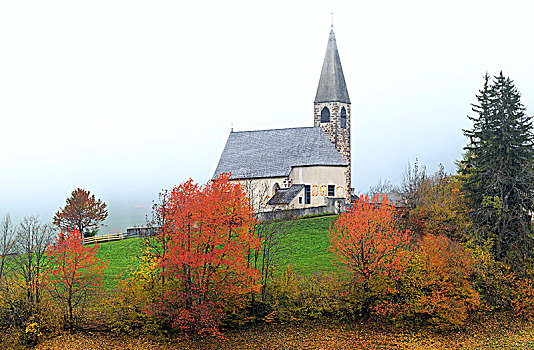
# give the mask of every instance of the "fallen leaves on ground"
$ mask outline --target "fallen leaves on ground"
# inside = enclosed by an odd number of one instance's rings
[[[209,338],[190,340],[178,340],[156,341],[141,337],[117,337],[104,333],[87,333],[65,334],[43,341],[36,349],[43,350],[67,349],[71,350],[98,349],[144,350],[229,349],[259,349],[263,350],[282,349],[415,349],[534,349],[534,323],[512,320],[503,321],[495,318],[483,323],[471,326],[459,332],[435,333],[424,331],[395,331],[355,323],[351,324],[322,323],[316,322],[303,324],[265,325],[243,330],[235,330],[224,333],[227,339],[223,341]]]

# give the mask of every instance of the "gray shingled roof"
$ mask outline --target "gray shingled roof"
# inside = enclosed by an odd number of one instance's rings
[[[271,199],[266,203],[269,205],[288,204],[304,189],[304,185],[300,184],[296,184],[286,189],[279,189]]]
[[[335,102],[350,103],[350,99],[348,93],[340,60],[334,32],[331,30],[329,37],[327,48],[323,64],[319,83],[315,99],[315,103],[330,102]]]
[[[318,127],[303,127],[301,128],[276,129],[252,131],[231,132],[214,174],[214,177],[224,172],[231,174],[233,179],[276,177],[283,177],[288,176],[293,166],[329,165],[334,166],[342,166],[347,165],[323,131]]]

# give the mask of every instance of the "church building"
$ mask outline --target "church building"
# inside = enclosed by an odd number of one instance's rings
[[[283,209],[295,209],[325,206],[333,201],[339,203],[349,199],[352,193],[351,182],[351,149],[350,145],[351,105],[344,77],[333,28],[330,33],[314,104],[313,127],[308,127],[232,132],[231,131],[214,174],[231,173],[231,179],[240,181],[244,184],[257,212],[264,212]]]

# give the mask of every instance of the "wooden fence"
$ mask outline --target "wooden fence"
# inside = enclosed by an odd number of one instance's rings
[[[114,234],[101,235],[90,237],[85,237],[84,240],[84,244],[92,244],[100,242],[104,242],[120,240],[124,239],[123,234],[124,233],[112,233]]]
[[[103,235],[99,235],[91,237],[84,238],[84,244],[92,244],[100,242],[105,242],[114,241],[132,238],[139,237],[144,237],[148,235],[152,235],[156,234],[160,227],[149,227],[151,228],[143,227],[137,227],[133,228],[128,228],[126,233],[115,233]]]

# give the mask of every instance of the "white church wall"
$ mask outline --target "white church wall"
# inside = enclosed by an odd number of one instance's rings
[[[288,178],[282,177],[277,177],[273,178],[266,178],[250,179],[238,180],[244,186],[248,196],[250,199],[255,212],[263,212],[273,210],[271,206],[267,205],[267,203],[272,197],[276,192],[276,188],[284,188],[284,181]]]
[[[335,197],[346,197],[347,193],[345,172],[348,167],[340,166],[307,166],[305,167],[293,167],[289,177],[293,184],[302,184],[311,186],[311,206],[325,205],[325,198],[328,197],[328,185],[335,185]],[[294,200],[298,201],[298,197]]]
[[[328,197],[328,185],[335,185],[335,197],[346,197],[347,191],[345,186],[346,182],[345,172],[347,167],[343,166],[303,166],[301,167],[293,167],[288,178],[284,177],[249,179],[239,180],[245,188],[253,206],[256,212],[263,212],[280,209],[295,209],[313,206],[323,206],[326,202],[325,198]],[[285,188],[289,184],[299,184],[310,185],[311,191],[311,204],[305,204],[305,195],[303,189],[288,205],[278,206],[271,206],[267,204],[278,188]]]

